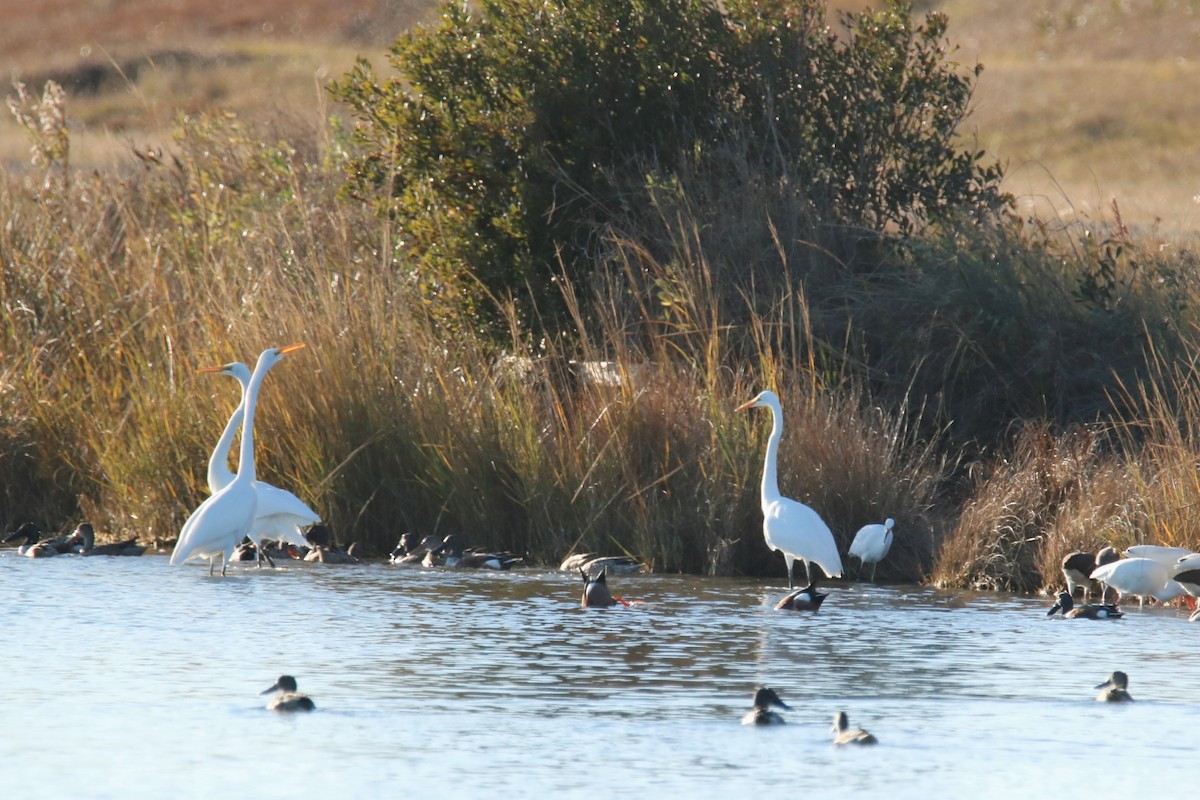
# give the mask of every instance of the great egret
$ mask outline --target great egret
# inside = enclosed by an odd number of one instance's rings
[[[1121,671],[1114,671],[1105,683],[1099,684],[1093,688],[1103,690],[1097,695],[1096,700],[1102,702],[1125,702],[1134,700],[1127,691],[1128,681],[1127,675]]]
[[[279,348],[268,348],[261,353],[245,392],[244,409],[238,473],[231,482],[205,500],[185,522],[170,560],[172,567],[193,558],[209,558],[211,575],[216,557],[222,559],[222,576],[226,573],[228,559],[243,539],[251,533],[257,514],[258,493],[255,487],[256,480],[253,432],[254,415],[259,391],[268,371],[288,353],[303,348],[303,343]]]
[[[257,495],[257,510],[250,536],[261,552],[262,539],[268,538],[285,540],[300,547],[307,546],[307,541],[301,529],[321,523],[321,518],[293,493],[257,479],[254,485]],[[228,375],[236,379],[242,387],[242,400],[231,416],[209,460],[207,478],[210,490],[214,495],[234,480],[234,473],[229,469],[228,462],[234,436],[243,418],[246,405],[246,394],[251,376],[249,368],[241,362],[233,362],[220,367],[202,369],[198,371]]]
[[[1163,592],[1170,577],[1168,568],[1157,561],[1146,558],[1130,558],[1111,562],[1095,569],[1089,577],[1094,580],[1100,580],[1118,592],[1118,598],[1128,594],[1137,595],[1139,599],[1139,607],[1144,606],[1145,596],[1155,596]]]
[[[834,745],[869,745],[876,744],[877,740],[872,734],[860,728],[850,728],[847,714],[843,711],[839,711],[835,714],[831,731],[835,734]]]
[[[1047,616],[1051,616],[1060,611],[1065,619],[1117,619],[1123,616],[1123,612],[1119,611],[1118,607],[1113,604],[1086,604],[1082,606],[1074,606],[1072,595],[1069,591],[1063,591],[1058,594],[1057,603],[1047,612]]]
[[[581,600],[581,607],[588,608],[605,608],[617,605],[618,601],[613,597],[608,588],[606,578],[606,573],[603,569],[596,578],[592,579],[585,570],[580,569],[580,574],[585,585]]]
[[[136,537],[118,542],[95,545],[95,534],[93,525],[89,523],[80,523],[68,538],[68,543],[77,546],[80,555],[89,556],[97,555],[120,556],[141,556],[145,551],[147,547],[137,544]]]
[[[894,537],[894,519],[889,518],[882,524],[875,523],[863,526],[856,534],[848,551],[848,555],[860,558],[860,572],[867,562],[872,564],[871,582],[874,582],[877,565],[888,553],[892,545]]]
[[[843,569],[832,532],[816,511],[804,504],[782,496],[779,491],[777,475],[777,454],[783,430],[782,408],[776,393],[766,390],[735,410],[740,411],[754,407],[766,407],[772,411],[773,424],[766,451],[761,487],[761,503],[764,516],[763,531],[767,546],[783,554],[787,568],[789,591],[794,587],[792,571],[794,560],[799,559],[804,562],[807,579],[812,582],[810,562],[818,564],[828,577],[841,577]]]
[[[773,689],[765,687],[758,687],[754,695],[753,706],[740,720],[743,725],[755,726],[784,724],[786,722],[781,715],[771,709],[772,706],[790,710],[790,706],[784,703]]]
[[[312,711],[316,708],[313,700],[306,695],[297,691],[297,684],[295,678],[289,675],[284,675],[279,677],[275,684],[259,694],[263,695],[279,691],[279,696],[275,698],[268,704],[267,708],[274,711],[283,712]]]

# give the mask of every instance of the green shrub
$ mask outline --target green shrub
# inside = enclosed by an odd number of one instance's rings
[[[393,217],[426,295],[468,308],[480,294],[525,296],[545,311],[559,299],[551,280],[564,268],[577,278],[587,276],[607,224],[644,206],[646,175],[671,176],[680,164],[704,165],[732,141],[765,170],[789,174],[795,194],[828,223],[871,231],[912,230],[931,219],[1001,204],[998,167],[981,167],[979,153],[958,150],[955,131],[966,114],[977,69],[964,72],[950,60],[944,40],[946,18],[934,13],[914,27],[909,5],[891,2],[883,11],[845,16],[843,38],[826,26],[824,3],[742,0],[721,4],[707,0],[600,0],[584,3],[484,0],[476,10],[449,2],[437,26],[417,30],[397,40],[388,57],[398,76],[381,81],[364,59],[332,89],[353,111],[361,154],[351,162],[348,191]]]

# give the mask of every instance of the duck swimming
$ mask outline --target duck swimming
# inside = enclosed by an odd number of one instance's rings
[[[1105,683],[1100,684],[1093,688],[1103,690],[1097,695],[1096,700],[1102,702],[1126,702],[1134,700],[1127,691],[1128,681],[1127,675],[1121,671],[1114,671]]]
[[[877,744],[877,739],[870,733],[860,728],[850,728],[847,714],[843,711],[838,711],[834,716],[834,721],[831,730],[835,735],[834,745],[868,745]]]
[[[1047,612],[1047,616],[1051,616],[1060,611],[1065,619],[1118,619],[1124,615],[1115,604],[1085,604],[1081,606],[1075,606],[1070,591],[1063,591],[1058,594],[1057,603]]]
[[[585,570],[580,569],[580,573],[585,585],[581,601],[581,607],[588,608],[605,608],[618,605],[619,601],[612,595],[607,585],[606,576],[606,571],[602,570],[596,578],[592,579]]]
[[[122,541],[96,545],[94,527],[89,523],[80,523],[67,539],[68,544],[76,547],[79,554],[85,556],[140,556],[146,551],[146,546],[138,545],[135,537]]]
[[[780,600],[774,610],[817,611],[828,595],[828,593],[822,593],[817,590],[815,578],[807,587],[791,592]]]
[[[567,556],[560,565],[560,570],[566,572],[573,572],[581,569],[591,573],[602,570],[620,574],[634,573],[646,570],[646,566],[639,560],[630,556],[600,556],[590,553],[580,553]]]
[[[758,687],[755,692],[753,700],[753,707],[740,719],[743,725],[753,726],[785,724],[785,721],[781,715],[771,709],[772,705],[789,711],[791,707],[784,703],[773,689],[766,687]]]
[[[285,712],[310,711],[315,710],[315,703],[306,695],[297,691],[297,684],[295,678],[289,675],[281,675],[274,685],[259,694],[263,695],[279,691],[279,696],[272,699],[267,708],[272,711]]]
[[[305,556],[304,560],[309,562],[313,561],[322,563],[333,564],[354,564],[361,563],[359,559],[346,551],[329,548],[320,544],[313,544],[312,548],[309,553]]]
[[[523,562],[523,557],[507,552],[493,553],[464,547],[462,534],[453,533],[447,535],[439,547],[431,552],[440,557],[441,565],[448,567],[479,569],[510,570],[515,564]]]
[[[68,543],[68,536],[59,536],[51,538],[42,538],[42,531],[33,523],[27,522],[19,526],[17,530],[5,538],[4,542],[24,540],[24,544],[18,545],[17,551],[19,555],[34,558],[41,558],[52,557],[60,554],[73,552],[72,545]]]

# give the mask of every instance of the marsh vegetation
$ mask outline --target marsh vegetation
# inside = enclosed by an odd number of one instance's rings
[[[304,340],[309,348],[269,377],[259,411],[259,472],[318,508],[340,539],[387,549],[403,531],[465,532],[473,541],[553,563],[571,548],[634,553],[663,571],[758,574],[780,566],[762,544],[756,490],[766,429],[761,419],[731,411],[768,385],[785,400],[781,485],[822,513],[844,547],[861,524],[896,518],[896,545],[877,571],[881,580],[925,578],[947,585],[1029,590],[1058,583],[1058,559],[1071,548],[1144,541],[1196,545],[1198,260],[1190,246],[1131,232],[1119,213],[1067,223],[1020,216],[1005,200],[1000,166],[961,137],[979,72],[952,60],[946,20],[892,5],[827,30],[819,4],[726,3],[737,24],[716,24],[687,2],[659,4],[681,17],[651,19],[614,40],[601,15],[643,5],[609,0],[554,20],[547,40],[579,44],[576,59],[548,70],[537,51],[513,47],[524,2],[496,0],[468,20],[455,11],[390,51],[391,79],[365,64],[346,68],[320,126],[287,126],[218,109],[179,114],[169,143],[135,146],[113,169],[76,170],[69,126],[72,99],[31,87],[13,102],[40,156],[2,175],[0,379],[0,525],[36,520],[48,531],[85,517],[104,531],[168,540],[205,491],[203,463],[237,398],[234,385],[194,373],[194,367],[253,358],[264,346]],[[673,55],[687,55],[683,99],[672,82],[638,82]],[[788,82],[799,68],[828,93],[791,98],[760,81]],[[613,138],[629,89],[658,95]],[[624,75],[606,85],[539,84],[546,75]],[[551,125],[583,107],[603,116],[573,127]],[[639,62],[640,40],[675,50]],[[619,55],[628,74],[587,59]]]

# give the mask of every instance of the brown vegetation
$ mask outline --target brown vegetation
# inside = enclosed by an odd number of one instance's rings
[[[792,286],[750,299],[736,321],[718,313],[713,274],[741,262],[747,249],[785,259],[777,221],[750,191],[728,194],[720,219],[705,218],[688,199],[608,242],[626,275],[586,286],[561,283],[567,306],[594,295],[609,314],[575,321],[580,340],[531,341],[512,307],[496,303],[514,333],[504,349],[468,330],[448,337],[421,303],[385,224],[336,196],[344,142],[326,124],[317,70],[331,78],[415,15],[391,3],[241,3],[191,17],[185,3],[169,14],[83,16],[86,3],[0,4],[6,20],[0,48],[26,76],[115,71],[121,78],[67,99],[71,165],[116,166],[96,174],[28,166],[26,135],[7,118],[1,125],[1,227],[0,524],[36,519],[49,531],[82,514],[110,530],[168,539],[204,492],[202,464],[237,396],[233,386],[193,374],[193,368],[236,358],[249,361],[265,346],[300,339],[310,347],[272,375],[264,392],[259,441],[263,477],[296,490],[341,533],[386,548],[401,532],[463,530],[481,545],[528,550],[533,560],[553,562],[569,549],[627,550],[666,570],[756,573],[779,568],[762,546],[755,497],[765,427],[731,409],[768,384],[784,397],[787,425],[781,456],[783,491],[822,510],[843,546],[862,523],[897,518],[897,546],[879,568],[881,579],[930,576],[941,584],[1029,590],[1058,583],[1058,560],[1067,550],[1143,541],[1200,546],[1200,415],[1194,255],[1130,233],[1130,228],[1187,223],[1181,163],[1196,159],[1192,110],[1163,107],[1196,91],[1197,69],[1166,41],[1152,47],[1150,28],[1189,31],[1185,5],[1157,4],[1141,17],[1120,16],[1121,39],[1090,36],[1117,6],[1080,21],[1082,1],[1039,12],[967,2],[945,4],[965,59],[986,64],[974,122],[983,143],[1023,171],[1026,160],[1045,165],[1039,194],[1056,185],[1091,218],[1073,226],[1029,225],[1026,239],[930,244],[926,264],[964,276],[949,299],[909,276],[857,275],[825,292],[846,301],[892,279],[871,312],[846,322],[845,353],[829,353],[832,303],[810,304],[810,287]],[[1057,384],[1092,371],[1085,424],[1057,426],[1058,407],[1032,408],[996,442],[952,440],[948,429],[991,417],[1011,395],[1054,399]],[[879,362],[848,369],[874,338],[926,346],[933,377]],[[670,365],[639,381],[573,383],[564,365],[579,360],[614,360],[622,377],[644,364]],[[1154,336],[1129,337],[1129,318],[1176,331],[1176,349],[1159,353]],[[885,407],[871,393],[884,380],[917,387],[908,405]],[[633,302],[642,284],[671,290],[669,314]],[[513,352],[536,354],[520,381],[503,359]],[[1076,328],[1043,328],[1039,320],[1068,311],[1082,321]],[[1071,330],[1091,332],[1091,342],[1055,336]],[[921,315],[936,300],[946,313]]]

